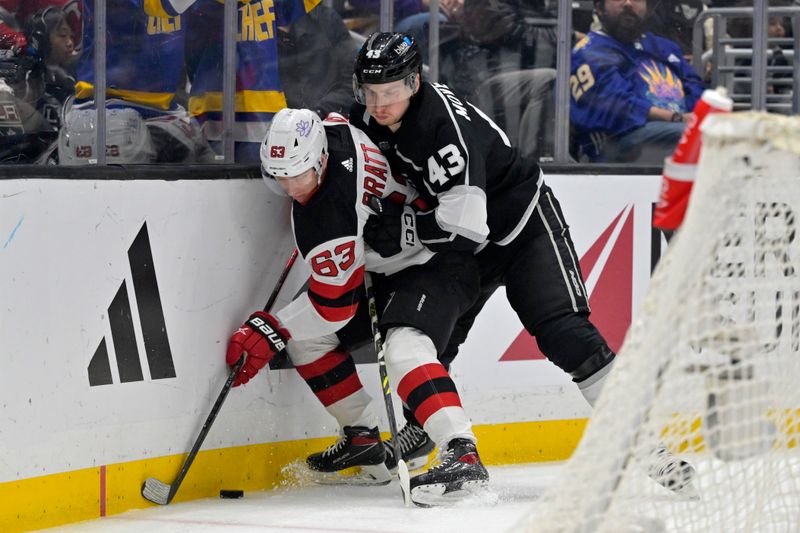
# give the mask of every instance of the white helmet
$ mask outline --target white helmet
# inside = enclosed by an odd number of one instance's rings
[[[327,153],[327,137],[321,120],[315,112],[307,109],[296,109],[284,108],[273,117],[270,129],[265,138],[260,151],[263,178],[267,179],[278,177],[291,177],[299,175],[311,168],[315,168],[319,180],[322,172],[322,155]]]
[[[114,108],[106,110],[106,148],[107,162],[111,164],[143,164],[156,162],[155,148],[149,131],[142,117],[136,110],[129,108]],[[93,159],[97,158],[95,135],[97,109],[82,109],[72,108],[65,116],[64,124],[59,133],[58,145],[59,163],[66,166],[87,165]]]

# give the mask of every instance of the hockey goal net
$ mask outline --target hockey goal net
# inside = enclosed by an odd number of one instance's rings
[[[800,272],[800,119],[753,113],[710,116],[703,127],[703,150],[686,219],[654,273],[648,294],[631,327],[580,444],[561,475],[524,518],[514,531],[571,532],[735,532],[800,532]],[[692,482],[699,496],[693,499],[673,493],[653,481],[647,474],[660,444],[693,465],[696,471]]]

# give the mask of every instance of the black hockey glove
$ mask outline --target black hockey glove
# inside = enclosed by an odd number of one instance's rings
[[[405,249],[419,247],[416,229],[416,218],[414,212],[409,206],[395,203],[387,199],[380,199],[372,194],[368,201],[368,205],[376,214],[369,217],[366,222],[363,231],[364,241],[382,257],[387,258],[399,254]]]

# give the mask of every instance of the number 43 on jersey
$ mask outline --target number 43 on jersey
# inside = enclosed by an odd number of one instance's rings
[[[442,148],[435,154],[429,157],[427,162],[429,175],[429,179],[432,184],[443,185],[452,178],[462,172],[465,167],[465,160],[457,147],[453,143]]]

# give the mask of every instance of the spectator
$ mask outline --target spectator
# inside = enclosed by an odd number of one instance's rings
[[[554,86],[557,70],[548,68],[525,69],[495,74],[479,86],[474,95],[475,104],[506,132],[513,145],[517,146],[522,154],[536,159],[552,157],[553,153],[554,121]]]
[[[770,44],[771,55],[768,60],[768,67],[780,67],[790,71],[784,72],[767,73],[768,81],[767,90],[768,94],[783,95],[791,95],[793,87],[791,82],[793,75],[791,68],[791,64],[784,52],[786,48],[792,49],[792,45]],[[789,37],[791,25],[788,17],[774,16],[768,18],[768,27],[767,34],[769,39],[783,39]],[[790,105],[782,111],[791,112]]]
[[[493,2],[467,0],[461,23],[469,41],[478,44],[486,53],[483,71],[473,75],[475,80],[484,80],[470,93],[476,104],[506,132],[514,145],[519,147],[522,154],[536,158],[553,156],[553,140],[555,63],[556,59],[555,2],[514,0],[497,0]]]
[[[784,52],[793,48],[792,42],[782,43],[778,40],[791,37],[791,25],[787,16],[768,16],[767,32],[769,52],[767,63],[768,67],[766,85],[767,94],[784,96],[768,99],[767,110],[773,112],[791,113],[790,97],[792,93],[792,78],[791,63]],[[733,98],[736,103],[751,105],[752,85],[751,78],[752,59],[749,52],[747,57],[738,57],[733,61],[738,70],[734,73]],[[752,50],[752,40],[753,34],[752,13],[744,17],[733,18],[728,25],[729,37],[745,39],[747,44],[731,47]],[[795,5],[792,0],[771,0],[769,7],[789,7]],[[741,0],[735,0],[733,7],[752,7],[752,2]],[[771,67],[782,67],[783,72]]]
[[[395,31],[411,34],[419,44],[424,62],[428,63],[428,44],[430,13],[430,0],[394,0],[394,25]],[[465,0],[440,0],[438,18],[440,24],[457,22],[464,9]],[[349,0],[355,11],[373,14],[378,14],[380,10],[380,0]],[[359,30],[367,34],[378,28],[372,27]]]
[[[22,30],[24,23],[36,12],[42,11],[48,7],[61,7],[67,15],[68,21],[73,33],[73,44],[77,50],[80,43],[81,35],[81,19],[80,0],[0,0],[0,48],[5,49],[15,48],[24,49],[27,43],[25,36]]]
[[[187,112],[175,102],[176,91],[183,82],[185,33],[182,13],[193,0],[107,0],[106,42],[107,124],[106,152],[109,162],[122,163],[189,162],[213,160],[213,156],[198,125],[191,120]],[[75,104],[67,113],[59,141],[58,157],[61,164],[86,164],[97,157],[94,142],[96,115],[94,100],[94,0],[83,0],[84,31],[83,48],[78,64]]]
[[[288,27],[278,26],[279,73],[289,107],[313,109],[323,118],[333,111],[347,116],[353,102],[352,83],[352,65],[358,47],[338,13],[322,3]]]
[[[464,12],[460,19],[465,32],[469,38],[480,45],[512,54],[513,66],[519,69],[540,68],[554,68],[556,60],[556,36],[555,23],[557,15],[556,3],[548,0],[495,0],[489,3],[482,0],[466,0]],[[503,63],[508,64],[509,59],[504,59]]]
[[[440,77],[442,82],[469,99],[480,85],[496,74],[535,68],[551,68],[555,66],[555,17],[546,0],[527,1],[523,0],[495,0],[489,3],[482,0],[466,0],[463,11],[440,28]]]
[[[653,4],[650,15],[645,21],[646,30],[671,40],[679,45],[683,54],[687,59],[691,60],[693,41],[693,28],[695,20],[705,9],[705,0],[658,0]]]
[[[577,155],[593,161],[650,163],[659,165],[676,145],[693,108],[703,90],[703,82],[684,58],[679,45],[665,38],[642,32],[647,9],[646,0],[595,0],[594,4],[603,29],[591,32],[573,48],[570,83],[572,102],[570,113],[572,126],[576,129]]]
[[[34,58],[19,50],[7,50],[0,50],[0,109],[0,163],[29,163],[37,158],[52,140],[55,133],[52,126],[45,120],[41,112],[34,107],[28,92],[28,82],[39,68],[39,62]]]
[[[236,117],[234,126],[235,158],[237,162],[259,162],[260,145],[269,129],[273,115],[288,105],[280,78],[278,60],[277,28],[290,26],[317,6],[321,0],[257,0],[249,1],[239,0],[236,52]],[[187,11],[186,22],[187,33],[191,36],[186,52],[187,71],[191,85],[189,112],[200,121],[207,138],[220,154],[223,125],[222,121],[224,4],[215,0],[199,0]]]
[[[28,42],[28,52],[36,56],[42,62],[39,69],[40,76],[36,76],[28,86],[39,85],[32,87],[35,93],[51,100],[47,105],[51,107],[44,113],[45,118],[57,129],[61,126],[61,109],[67,98],[73,95],[76,80],[74,71],[78,56],[75,52],[73,32],[66,12],[59,8],[51,7],[34,14],[27,20],[24,34]]]
[[[7,162],[23,163],[34,162],[54,143],[61,124],[61,112],[64,101],[72,94],[75,80],[68,71],[75,60],[71,28],[65,12],[57,7],[49,7],[29,15],[20,34],[25,45],[23,49],[3,50],[3,79],[14,95],[13,100],[3,104],[14,106],[15,112],[5,112],[3,118],[5,134],[0,159]],[[18,126],[12,124],[14,118],[19,119]]]

